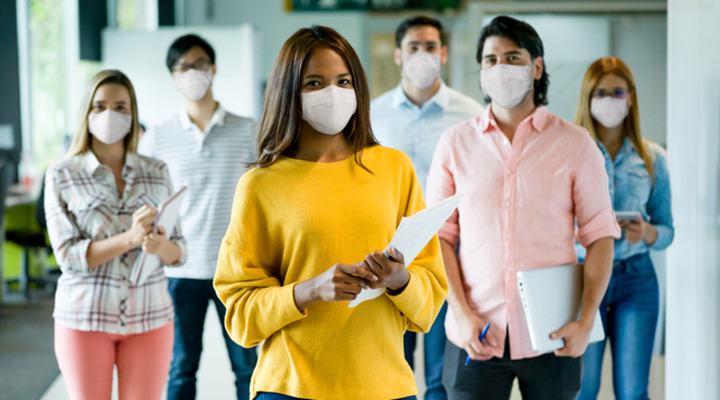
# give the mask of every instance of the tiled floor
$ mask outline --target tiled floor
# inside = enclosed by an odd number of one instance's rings
[[[205,325],[204,342],[204,350],[198,375],[198,400],[233,399],[234,395],[233,375],[226,354],[221,332],[221,326],[217,318],[208,318]],[[655,357],[653,361],[651,373],[649,395],[654,400],[664,400],[664,357]],[[608,355],[605,359],[601,393],[597,400],[613,400],[610,357]],[[64,400],[68,399],[64,384],[60,375],[40,400]],[[419,392],[423,393],[425,389],[422,365],[422,338],[419,339],[415,358],[419,368],[415,371]],[[516,383],[511,400],[520,400],[521,396]],[[113,399],[117,399],[117,388],[113,389]],[[209,316],[215,316],[214,311]]]

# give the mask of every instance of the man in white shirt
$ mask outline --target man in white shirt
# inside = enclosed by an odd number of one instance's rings
[[[448,54],[446,34],[440,21],[429,17],[419,16],[402,21],[396,31],[395,63],[402,69],[401,83],[394,89],[380,96],[371,102],[371,123],[374,134],[381,145],[402,150],[411,158],[423,190],[436,146],[441,135],[447,128],[481,114],[484,108],[476,101],[445,85],[440,76],[442,65],[446,63]],[[447,303],[441,310],[431,329],[424,337],[425,374],[427,387],[425,400],[448,399],[441,380],[444,350],[446,341],[444,323],[447,307]],[[410,366],[414,367],[413,353],[416,346],[416,333],[408,331],[405,335],[405,356]]]
[[[254,121],[234,115],[224,110],[213,97],[211,85],[216,70],[214,49],[205,41],[196,35],[187,35],[177,39],[170,47],[167,57],[167,66],[179,92],[186,97],[186,106],[179,114],[155,129],[147,132],[140,143],[139,153],[160,159],[167,164],[176,189],[186,186],[188,191],[181,210],[181,219],[188,247],[188,262],[182,267],[165,269],[176,312],[173,356],[168,384],[168,400],[194,399],[196,394],[196,375],[202,349],[202,333],[209,301],[214,303],[220,321],[224,327],[225,307],[215,294],[213,282],[219,248],[229,222],[236,183],[247,168],[243,163],[251,161],[255,144]],[[223,334],[236,381],[237,399],[248,399],[250,381],[257,358],[256,349],[245,349],[233,342],[223,328]]]

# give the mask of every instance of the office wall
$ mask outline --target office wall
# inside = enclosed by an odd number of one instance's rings
[[[168,48],[176,38],[191,32],[197,33],[209,41],[216,51],[216,61],[218,67],[213,86],[213,94],[227,110],[239,115],[259,118],[261,88],[258,69],[256,61],[259,57],[259,44],[255,30],[249,25],[242,26],[189,28],[185,27],[163,27],[154,32],[140,31],[124,31],[108,29],[103,32],[103,67],[119,69],[127,74],[133,83],[137,94],[140,120],[150,126],[159,124],[176,114],[185,104],[183,96],[177,92],[165,62]]]
[[[718,72],[720,54],[717,50],[717,39],[720,35],[720,2],[713,0],[669,0],[668,34],[668,147],[675,225],[675,241],[668,251],[667,355],[666,364],[666,399],[720,399],[720,293],[720,76]]]
[[[0,65],[0,90],[2,94],[0,102],[0,125],[11,125],[13,133],[14,149],[0,149],[0,156],[9,157],[15,162],[19,162],[22,139],[21,132],[21,111],[18,40],[17,11],[15,1],[1,1],[0,6],[0,47],[0,52],[3,56],[3,61]]]

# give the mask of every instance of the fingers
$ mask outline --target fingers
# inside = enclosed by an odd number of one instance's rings
[[[486,347],[497,348],[498,346],[498,341],[495,334],[492,331],[492,329],[489,329],[483,341],[481,344]]]
[[[366,256],[365,261],[365,262],[374,274],[378,276],[378,277],[385,276],[387,273],[380,264],[376,261],[372,255],[372,254]]]
[[[481,349],[481,351],[477,351],[472,345],[465,346],[465,350],[471,358],[471,359],[479,361],[486,361],[492,358],[493,357],[492,353],[485,350],[486,349]]]
[[[388,252],[390,255],[392,259],[401,264],[405,265],[404,255],[398,250],[393,247],[388,247]]]
[[[551,339],[563,339],[569,337],[570,333],[570,329],[569,325],[565,325],[560,329],[556,331],[551,333],[550,336]]]
[[[158,234],[159,234],[163,236],[166,236],[166,231],[163,227],[159,226],[156,227]]]
[[[376,251],[367,256],[379,264],[383,271],[387,273],[393,270],[392,261],[386,257],[381,251]]]
[[[157,213],[157,210],[153,207],[147,205],[143,205],[137,210],[133,213],[133,217],[134,217],[138,219],[142,218],[148,215],[153,215]]]
[[[372,269],[366,269],[359,265],[347,265],[339,264],[339,270],[348,275],[352,275],[372,281],[378,281],[379,277],[370,270]]]
[[[369,288],[366,280],[362,278],[355,276],[346,274],[342,274],[338,279],[345,284],[354,285],[364,289],[368,289]]]

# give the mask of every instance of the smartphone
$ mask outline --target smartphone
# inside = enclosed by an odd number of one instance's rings
[[[615,211],[615,215],[618,220],[623,221],[634,221],[638,218],[642,218],[642,216],[640,212],[636,211]]]

